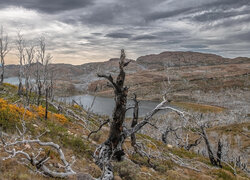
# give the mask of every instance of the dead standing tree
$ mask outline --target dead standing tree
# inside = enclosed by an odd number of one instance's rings
[[[48,103],[49,89],[50,83],[48,82],[49,78],[49,69],[48,67],[52,57],[49,53],[47,55],[46,51],[46,47],[45,38],[43,37],[41,37],[39,41],[39,48],[37,52],[36,65],[36,78],[37,96],[37,105],[40,105],[41,98],[44,92],[45,94],[46,102],[45,115],[45,119],[47,119],[48,115]]]
[[[139,107],[139,100],[138,102],[137,97],[135,93],[134,95],[134,99],[133,97],[134,104],[133,119],[132,118],[131,128],[136,127],[134,126],[138,123]],[[134,148],[137,153],[136,138],[135,134],[132,134],[131,137],[131,144],[133,148],[134,146]]]
[[[26,55],[25,57],[24,55],[24,69],[25,85],[25,92],[27,105],[29,105],[30,101],[30,98],[32,90],[31,74],[32,66],[33,61],[34,63],[35,53],[35,48],[34,46],[30,46],[30,47],[25,49]]]
[[[10,51],[9,44],[8,35],[6,34],[4,34],[4,30],[2,26],[1,28],[0,33],[0,53],[1,63],[0,61],[1,65],[0,63],[1,69],[0,80],[0,84],[2,84],[4,79],[5,63],[5,57],[8,53]]]
[[[95,154],[95,160],[97,165],[102,169],[103,169],[104,175],[103,173],[102,179],[113,179],[113,169],[110,161],[112,158],[116,158],[119,162],[124,154],[124,153],[121,146],[123,142],[122,141],[123,123],[125,118],[127,99],[128,88],[124,87],[125,77],[124,67],[128,65],[130,61],[129,62],[125,62],[125,54],[124,50],[121,50],[121,55],[119,65],[120,72],[116,80],[116,82],[114,82],[113,77],[110,75],[104,75],[98,74],[98,77],[106,78],[111,84],[113,87],[115,95],[115,107],[111,123],[110,130],[108,138],[97,150],[99,152],[98,156],[96,151]]]
[[[111,160],[117,161],[121,161],[125,154],[122,146],[126,138],[136,133],[147,124],[158,111],[163,110],[171,110],[177,112],[180,116],[184,116],[183,112],[171,107],[165,106],[167,102],[165,99],[159,104],[151,111],[147,113],[143,120],[138,123],[134,126],[128,129],[127,128],[123,128],[124,126],[125,115],[127,110],[126,107],[127,101],[128,87],[124,86],[125,78],[125,73],[124,69],[131,61],[125,62],[125,54],[124,50],[121,50],[121,55],[120,59],[119,66],[120,71],[117,77],[115,83],[112,75],[106,75],[98,74],[98,76],[106,79],[110,82],[114,90],[115,96],[115,106],[111,122],[110,128],[109,135],[106,141],[95,149],[94,155],[95,163],[102,169],[103,173],[100,179],[103,180],[113,180],[114,176],[113,172],[113,168]]]
[[[18,51],[17,58],[18,56],[19,62],[19,71],[18,80],[19,78],[18,94],[19,96],[22,95],[23,91],[22,93],[23,89],[22,78],[24,75],[24,62],[23,62],[25,50],[25,42],[22,35],[20,31],[17,34],[16,46]]]

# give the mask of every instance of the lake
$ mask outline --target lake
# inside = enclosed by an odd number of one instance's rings
[[[10,78],[5,78],[4,81],[4,83],[9,83],[15,85],[19,85],[19,78],[17,77],[8,77]],[[22,78],[22,82],[24,85],[25,81],[25,78]],[[35,80],[33,79],[31,79],[31,82],[35,82]]]
[[[104,97],[100,97],[96,96],[92,109],[89,110],[96,114],[103,115],[112,116],[113,110],[115,106],[115,102],[113,98]],[[86,110],[90,108],[94,98],[94,96],[87,94],[83,94],[85,95],[79,95],[68,97],[60,97],[55,99],[58,101],[69,103],[70,103],[74,100],[75,101],[82,106]],[[146,115],[146,113],[150,111],[156,107],[159,103],[160,102],[150,101],[140,101],[139,104],[139,116],[142,117]],[[126,117],[132,117],[133,109],[127,110]],[[134,104],[133,100],[129,100],[129,98],[127,102],[127,107],[130,107],[134,105]]]
[[[113,111],[115,104],[115,102],[113,98],[101,97],[96,97],[93,105],[90,111],[96,114],[103,115],[112,116]],[[57,97],[56,100],[59,101],[68,103],[72,103],[72,100],[76,101],[79,104],[86,110],[90,108],[94,98],[94,96],[86,94],[74,96],[66,97]],[[140,101],[139,106],[139,116],[142,117],[146,115],[146,113],[154,109],[159,102],[151,101]],[[14,85],[18,85],[19,83],[18,77],[12,77],[4,79],[4,82],[9,83]],[[126,117],[132,117],[133,109],[127,110]],[[127,105],[127,107],[133,106],[134,102],[132,100],[128,100]],[[23,81],[24,83],[24,78]],[[162,113],[164,112],[159,112]]]

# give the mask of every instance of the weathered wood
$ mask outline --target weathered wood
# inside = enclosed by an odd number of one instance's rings
[[[132,118],[131,128],[133,128],[138,122],[139,106],[139,102],[137,101],[137,97],[135,93],[134,95],[134,99],[133,97],[134,104],[133,119]],[[134,148],[136,152],[137,149],[136,142],[136,137],[134,132],[132,135],[131,133],[131,144]]]
[[[212,165],[217,166],[218,166],[217,162],[212,151],[212,149],[206,133],[206,131],[204,127],[204,125],[203,125],[201,126],[200,127],[201,131],[203,139],[204,139],[208,153],[209,158]]]

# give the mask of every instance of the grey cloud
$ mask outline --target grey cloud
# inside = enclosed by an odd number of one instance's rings
[[[178,9],[170,11],[162,12],[155,12],[150,14],[145,17],[146,20],[148,21],[152,21],[161,19],[168,18],[175,16],[177,16],[181,14],[189,12],[189,11],[193,9],[191,8],[181,8],[183,9]]]
[[[233,14],[229,13],[225,13],[221,12],[217,13],[215,11],[219,9],[223,11],[232,8],[238,8],[243,6],[250,5],[250,1],[248,0],[217,0],[219,1],[209,2],[211,3],[206,3],[206,1],[196,1],[201,3],[191,6],[188,1],[184,2],[185,4],[186,2],[186,7],[182,8],[179,8],[172,10],[171,9],[166,11],[154,12],[146,16],[146,20],[151,21],[168,18],[174,17],[182,15],[195,14],[193,13],[200,12],[206,10],[206,11],[210,10],[214,11],[214,12],[202,14],[195,17],[194,19],[198,21],[212,20],[217,19],[222,17],[220,16],[234,16]]]
[[[243,42],[249,42],[250,38],[250,32],[242,32],[244,33],[240,33],[229,36],[229,37],[232,41],[233,42],[240,42],[238,41]]]
[[[92,35],[97,36],[101,36],[103,34],[101,33],[91,33]]]
[[[248,0],[219,0],[209,3],[205,4],[201,7],[199,7],[206,10],[209,9],[214,8],[218,9],[219,8],[223,9],[234,8],[238,8],[245,5],[250,5],[250,1]]]
[[[150,40],[157,39],[157,36],[149,35],[139,35],[134,37],[133,36],[132,40]]]
[[[51,14],[67,10],[70,10],[82,8],[87,6],[93,4],[93,0],[0,0],[0,7],[5,7],[12,6],[23,7],[28,9],[32,9],[47,13],[51,13]]]
[[[105,35],[105,37],[116,38],[130,38],[132,35],[133,34],[125,33],[113,32],[115,33],[110,33]]]
[[[205,45],[197,45],[199,44],[195,45],[197,44],[191,45],[192,44],[188,45],[182,45],[180,46],[185,48],[192,49],[197,49],[206,48],[209,46]]]
[[[250,14],[250,10],[245,10],[247,11],[239,12],[210,12],[195,16],[193,19],[196,21],[201,22],[213,21],[223,19],[237,16],[242,15],[248,15]]]
[[[117,16],[119,17],[121,13],[122,12],[124,11],[123,7],[119,6],[121,5],[113,4],[107,4],[109,5],[104,5],[102,6],[98,5],[91,10],[87,15],[83,15],[81,16],[81,20],[83,23],[87,23],[97,25],[101,25],[105,24],[112,25],[116,24],[115,19]]]

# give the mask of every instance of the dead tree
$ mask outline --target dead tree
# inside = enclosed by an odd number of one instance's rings
[[[46,47],[45,38],[43,37],[41,37],[39,41],[39,43],[36,60],[36,77],[37,95],[38,95],[37,100],[37,105],[41,104],[40,103],[40,101],[43,91],[46,89],[45,84],[47,83],[48,77],[48,65],[52,57],[48,54],[46,52]]]
[[[0,138],[2,143],[0,145],[3,149],[9,156],[2,159],[4,160],[17,158],[17,162],[25,165],[28,167],[36,173],[41,174],[45,176],[57,178],[64,178],[77,173],[71,168],[75,161],[75,156],[72,157],[72,163],[69,163],[66,159],[64,153],[59,145],[52,142],[44,142],[38,139],[47,132],[40,135],[36,138],[32,139],[28,135],[26,138],[26,129],[24,121],[22,123],[22,130],[17,128],[19,134],[15,137],[3,137],[3,133],[0,131]],[[56,169],[55,167],[50,167],[48,162],[50,161],[50,150],[47,154],[44,150],[49,148],[55,150],[62,164],[58,163],[60,168]],[[34,144],[39,146],[33,146]]]
[[[45,119],[49,118],[48,117],[48,103],[49,93],[49,89],[53,88],[49,86],[51,86],[51,83],[47,82],[49,81],[48,76],[49,72],[48,70],[48,66],[50,62],[50,61],[52,58],[49,53],[46,57],[44,67],[44,79],[45,95],[46,100],[45,103]]]
[[[0,84],[2,84],[4,79],[5,65],[5,56],[7,55],[10,50],[9,46],[9,42],[8,35],[4,33],[4,31],[3,27],[1,27],[0,34],[0,51],[1,65],[0,63],[1,69],[0,80]]]
[[[49,79],[50,81],[48,96],[53,103],[54,100],[54,93],[55,79],[54,69],[52,67],[49,71]]]
[[[31,93],[32,91],[31,74],[32,69],[31,68],[35,58],[35,46],[30,46],[30,47],[25,49],[25,56],[23,57],[24,61],[23,60],[24,64],[24,69],[25,85],[25,93],[27,105],[29,105]]]
[[[45,93],[46,101],[45,100],[46,105],[45,114],[45,119],[47,119],[48,115],[48,95],[50,87],[49,79],[49,69],[48,67],[50,62],[52,58],[52,56],[46,52],[46,47],[45,38],[43,37],[41,37],[39,41],[39,49],[37,53],[38,54],[37,58],[36,67],[36,77],[37,95],[37,105],[40,105],[40,100],[43,93]]]
[[[114,97],[115,102],[115,106],[111,122],[110,128],[109,135],[106,141],[95,149],[94,155],[95,163],[102,169],[103,173],[100,179],[105,180],[113,180],[114,176],[113,172],[113,168],[111,160],[117,161],[121,161],[125,154],[122,146],[126,138],[136,133],[149,122],[156,113],[161,110],[172,110],[183,116],[183,113],[180,111],[171,107],[165,106],[167,102],[165,99],[159,104],[150,112],[146,115],[142,121],[138,123],[133,127],[126,129],[123,128],[124,124],[126,109],[128,89],[124,84],[125,80],[125,73],[124,68],[128,65],[130,61],[125,62],[125,54],[124,50],[121,50],[121,55],[120,59],[119,66],[120,71],[115,82],[111,75],[106,75],[98,74],[98,76],[106,79],[110,82],[114,90],[115,98]]]
[[[131,128],[135,127],[135,126],[138,122],[139,106],[139,102],[138,102],[136,94],[134,94],[134,99],[133,97],[134,104],[133,119],[132,118]],[[131,137],[131,144],[133,148],[134,146],[134,148],[137,153],[136,138],[135,134],[132,134]]]
[[[223,144],[222,144],[220,139],[219,138],[217,149],[217,162],[218,166],[222,168],[221,162],[222,158],[222,152]]]
[[[50,88],[46,87],[45,92],[45,119],[48,119],[48,95],[49,89]]]
[[[112,118],[109,135],[107,140],[105,141],[103,145],[99,147],[99,155],[95,157],[96,163],[102,170],[103,168],[104,175],[103,173],[102,179],[113,179],[113,169],[110,161],[112,157],[118,161],[121,161],[122,157],[124,154],[122,147],[122,138],[123,124],[125,117],[127,100],[128,88],[125,86],[124,88],[125,76],[124,67],[126,67],[129,63],[130,62],[125,62],[125,53],[122,49],[119,65],[120,72],[116,80],[116,82],[114,82],[113,77],[110,75],[104,75],[98,74],[98,77],[106,78],[111,84],[113,86],[115,95],[115,106]]]
[[[202,138],[204,139],[208,154],[209,159],[212,165],[217,166],[218,166],[217,160],[216,159],[212,150],[211,145],[206,132],[205,128],[205,124],[202,124],[200,127],[201,133],[200,133]]]
[[[189,143],[191,144],[187,143],[187,144],[184,148],[189,151],[192,147],[198,146],[201,142],[201,137],[197,138],[194,142],[195,143]]]
[[[168,144],[168,139],[167,138],[168,134],[172,132],[176,132],[180,127],[173,128],[172,126],[168,126],[165,131],[166,132],[162,133],[162,139],[163,143]]]
[[[19,78],[18,94],[19,96],[22,95],[23,91],[23,88],[22,79],[24,75],[24,62],[23,62],[25,50],[24,51],[25,47],[25,42],[22,35],[19,30],[19,32],[17,34],[16,46],[18,51],[18,56],[17,54],[19,61],[19,71],[18,80]]]

